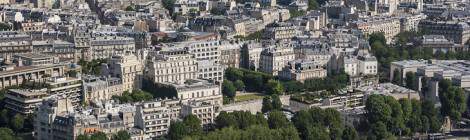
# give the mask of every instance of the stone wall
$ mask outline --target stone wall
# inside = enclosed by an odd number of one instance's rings
[[[221,111],[231,112],[236,111],[249,111],[253,114],[256,114],[257,112],[261,112],[262,106],[262,99],[254,99],[256,100],[252,100],[240,102],[229,104],[223,105]],[[288,95],[282,95],[284,96],[280,96],[281,101],[284,107],[289,105],[290,96]]]

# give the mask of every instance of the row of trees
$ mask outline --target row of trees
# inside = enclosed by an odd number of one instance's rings
[[[135,90],[132,91],[132,93],[128,91],[124,91],[122,95],[120,96],[116,96],[116,95],[112,97],[114,100],[117,100],[121,102],[121,103],[136,102],[145,101],[149,101],[153,99],[153,95],[147,92],[140,90],[135,89]]]
[[[264,73],[251,71],[244,69],[228,68],[225,74],[226,80],[223,85],[223,92],[225,96],[231,97],[235,97],[235,90],[244,90],[252,92],[264,92],[270,95],[275,94],[279,95],[285,93],[291,94],[300,92],[305,91],[317,91],[322,90],[335,91],[343,88],[347,85],[349,78],[347,74],[343,71],[337,72],[331,72],[330,76],[324,78],[308,79],[303,83],[296,81],[280,81],[276,80],[271,76]]]
[[[172,122],[169,131],[168,138],[174,140],[179,140],[183,139],[192,140],[221,139],[244,140],[250,139],[257,140],[283,140],[287,139],[291,140],[312,139],[326,140],[331,139],[358,140],[359,136],[355,128],[344,123],[339,112],[334,109],[328,109],[312,108],[312,109],[300,111],[293,116],[292,121],[289,120],[284,113],[278,110],[274,110],[267,113],[267,120],[262,113],[254,114],[243,111],[237,111],[229,113],[222,111],[215,120],[215,124],[216,130],[208,132],[201,136],[200,124],[185,122],[186,118],[181,122]],[[196,133],[190,133],[187,125],[198,126],[199,128],[191,128],[199,130]]]
[[[368,137],[372,139],[387,139],[394,138],[395,135],[404,136],[411,136],[417,133],[439,132],[440,128],[442,124],[442,118],[439,114],[439,110],[435,107],[433,102],[426,100],[422,102],[414,99],[403,99],[397,100],[390,96],[386,96],[373,94],[374,95],[369,96],[366,102],[366,115],[368,124],[370,129],[369,130]]]
[[[82,135],[77,136],[77,140],[109,140],[106,134],[102,132],[98,132],[91,134],[87,135],[85,134],[86,135],[80,134]],[[130,135],[127,131],[123,130],[119,131],[116,134],[112,135],[111,140],[131,140],[131,136]]]
[[[452,85],[451,81],[446,79],[445,80],[441,80],[439,83],[439,97],[441,105],[441,109],[440,111],[442,116],[448,116],[453,120],[460,120],[462,115],[466,110],[467,106],[466,97],[462,88]]]

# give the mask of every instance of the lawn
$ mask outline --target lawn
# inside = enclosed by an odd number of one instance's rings
[[[265,96],[261,94],[248,94],[246,95],[238,95],[235,97],[235,101],[237,102],[248,101],[248,100],[261,99]]]

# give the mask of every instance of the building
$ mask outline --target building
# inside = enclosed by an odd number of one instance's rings
[[[463,45],[461,45],[455,44],[447,39],[442,35],[423,35],[421,38],[416,41],[416,43],[419,47],[424,48],[428,48],[432,49],[433,53],[439,52],[446,53],[450,51],[461,51],[464,49]]]
[[[220,59],[220,63],[224,65],[229,67],[238,68],[240,67],[241,55],[241,51],[242,43],[234,42],[226,42],[226,44],[221,46],[220,49],[220,54],[221,52]]]
[[[144,62],[139,58],[135,55],[130,53],[127,53],[119,55],[114,55],[108,59],[108,64],[104,64],[102,67],[102,74],[108,76],[120,78],[121,82],[122,80],[123,91],[131,91],[135,89],[140,89],[142,85],[144,65]]]
[[[52,0],[37,0],[36,3],[36,5],[34,5],[38,8],[52,9],[54,4],[54,1]]]
[[[402,99],[413,99],[420,100],[420,94],[416,91],[403,87],[390,83],[380,83],[382,84],[371,86],[367,86],[356,88],[356,90],[357,90],[364,93],[366,95],[378,94],[387,96],[391,96],[397,100]]]
[[[74,122],[70,118],[70,113],[75,112],[71,101],[66,98],[60,99],[51,99],[43,101],[42,105],[39,106],[36,114],[34,129],[35,134],[35,138],[39,140],[51,140],[70,139],[74,139],[78,136],[77,132],[74,132]],[[96,125],[96,121],[91,121],[87,123]],[[96,129],[98,126],[93,127]]]
[[[216,106],[222,106],[222,99],[221,88],[219,84],[212,83],[206,80],[196,79],[192,79],[190,80],[186,80],[186,82],[181,84],[167,83],[161,83],[167,85],[168,85],[172,87],[176,90],[176,92],[174,96],[178,98],[183,104],[187,104],[188,102],[193,101],[206,102]]]
[[[147,70],[145,74],[146,78],[155,83],[162,83],[166,82],[173,83],[182,83],[189,79],[196,79],[198,70],[196,60],[194,55],[185,50],[179,49],[164,51],[159,52],[159,54],[155,55],[151,60],[147,61],[146,68]]]
[[[170,112],[162,101],[153,101],[151,102],[145,102],[141,104],[137,105],[136,111],[135,126],[143,130],[144,132],[144,139],[151,139],[161,137],[167,134],[170,124],[171,119],[170,118]]]
[[[14,59],[19,60],[17,61],[22,61],[22,64],[28,66],[40,66],[49,65],[53,64],[58,63],[58,59],[55,58],[49,55],[39,54],[31,53],[28,53],[24,54],[18,54],[14,55]]]
[[[73,106],[78,106],[83,103],[82,90],[82,84],[83,84],[80,77],[79,78],[69,77],[52,77],[45,81],[48,91],[49,95],[58,95],[67,97],[72,103]]]
[[[295,60],[295,56],[293,48],[294,47],[289,44],[285,46],[280,46],[278,43],[276,46],[266,49],[261,52],[260,63],[260,71],[270,74],[274,76],[277,76],[279,71],[280,71],[286,66],[289,61],[291,61]]]
[[[103,77],[89,76],[85,76],[83,80],[83,95],[82,95],[84,102],[89,103],[95,101],[107,101],[112,99],[112,96],[118,96],[122,95],[123,91],[123,86],[121,80],[121,79],[113,77]]]
[[[215,81],[222,83],[223,81],[224,75],[224,71],[226,66],[219,64],[214,63],[214,61],[206,60],[200,60],[202,61],[198,61],[197,65],[198,71],[197,75],[198,74],[197,78],[210,80]]]
[[[289,62],[287,66],[281,71],[280,71],[278,76],[283,79],[292,80],[303,82],[308,79],[319,78],[323,78],[327,76],[327,71],[322,65],[317,63],[313,61],[309,61],[297,60],[298,61],[293,61]]]
[[[257,42],[253,42],[249,41],[249,42],[244,43],[241,50],[241,59],[240,64],[241,62],[241,67],[248,69],[257,71],[259,69],[260,65],[261,53],[263,50],[261,43]]]
[[[211,124],[213,124],[216,116],[215,108],[212,104],[204,102],[190,102],[187,104],[183,105],[181,111],[182,117],[184,117],[190,115],[194,115],[201,120],[201,124],[206,127],[210,125]]]
[[[16,65],[9,62],[8,57],[4,62],[6,65],[1,66],[0,73],[0,88],[4,88],[12,86],[18,86],[27,81],[34,81],[38,82],[40,81],[44,81],[49,77],[51,77],[64,76],[65,72],[65,71],[68,67],[67,65],[59,64],[53,64],[41,66],[21,66],[22,65],[20,62],[20,66],[17,66]]]
[[[470,27],[469,23],[460,21],[454,21],[450,20],[448,21],[436,20],[432,20],[428,19],[426,20],[422,20],[419,24],[419,30],[424,30],[428,33],[426,34],[435,35],[441,35],[445,37],[450,41],[451,41],[457,44],[463,44],[467,43],[470,38]]]
[[[26,53],[31,53],[33,49],[30,41],[26,41],[22,40],[24,41],[14,41],[4,42],[0,42],[0,55],[3,56],[7,56],[7,55],[11,56],[15,54]]]
[[[117,37],[119,36],[109,37],[106,36],[102,37],[95,37],[90,40],[90,54],[92,55],[87,57],[92,60],[97,59],[104,59],[109,58],[116,55],[123,55],[130,52],[135,52],[135,42],[133,38],[125,37]]]
[[[392,39],[400,32],[400,22],[399,18],[393,17],[371,17],[362,19],[359,20],[354,22],[352,26],[357,29],[363,32],[364,35],[367,36],[373,33],[377,33],[381,32],[385,34],[384,35],[387,41],[387,43],[391,43]]]
[[[48,97],[47,90],[45,89],[39,90],[19,89],[9,89],[4,96],[5,97],[4,101],[5,105],[5,109],[6,108],[15,112],[25,115],[33,114],[36,109],[42,102],[42,100]]]
[[[425,61],[413,60],[407,60],[405,61],[401,61],[391,62],[390,67],[390,75],[389,79],[393,79],[394,78],[396,74],[399,74],[402,80],[405,79],[406,73],[411,72],[416,73],[419,67],[427,66],[425,65],[427,65]],[[398,73],[396,73],[397,71]]]
[[[299,33],[297,27],[292,24],[284,22],[280,22],[276,23],[268,24],[263,32],[263,38],[268,39],[276,39],[274,40],[281,39],[290,39],[297,36]]]
[[[401,32],[410,31],[418,31],[418,26],[420,21],[426,19],[427,16],[423,14],[417,14],[413,15],[405,15],[400,18],[401,30]]]
[[[378,72],[378,63],[376,57],[370,54],[369,54],[367,50],[360,50],[358,56],[357,55],[358,69],[358,74],[361,75],[376,75]]]

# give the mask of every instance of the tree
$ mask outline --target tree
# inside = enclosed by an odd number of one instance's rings
[[[331,139],[328,134],[328,133],[324,127],[314,126],[307,128],[307,130],[306,139],[311,140],[329,140]]]
[[[162,0],[162,3],[163,7],[169,11],[170,15],[173,15],[174,11],[173,10],[175,2],[175,0]]]
[[[302,91],[303,89],[303,84],[301,82],[297,81],[286,81],[288,82],[283,82],[283,87],[285,88],[285,92],[289,94],[297,93]]]
[[[265,96],[263,99],[262,106],[262,112],[265,113],[271,111],[273,108],[271,98],[269,96]]]
[[[292,18],[299,17],[299,16],[303,16],[307,13],[306,12],[302,10],[290,9],[289,11],[291,19]]]
[[[126,7],[125,11],[135,11],[134,7],[131,5],[130,5]]]
[[[16,114],[15,116],[14,114],[13,120],[12,118],[10,124],[13,129],[17,132],[23,128],[24,122],[24,117],[22,115],[18,114]]]
[[[460,120],[462,114],[466,109],[466,104],[465,106],[466,100],[463,89],[459,87],[454,86],[450,86],[447,90],[443,90],[443,92],[439,92],[439,96],[441,103],[442,107],[441,108],[441,114],[444,116],[449,116],[453,120]]]
[[[355,131],[354,127],[350,126],[346,126],[343,132],[343,134],[341,138],[343,140],[359,140],[359,137],[356,130]]]
[[[242,79],[244,76],[244,72],[242,70],[230,67],[226,69],[225,72],[225,77],[228,78],[226,79],[231,81],[244,80]]]
[[[86,138],[89,140],[108,140],[107,135],[105,133],[101,132],[97,132],[92,134],[88,137]],[[81,139],[83,138],[85,137],[81,137]]]
[[[14,133],[11,129],[3,127],[0,127],[0,139],[3,140],[16,140],[20,138],[15,137]]]
[[[249,91],[261,91],[263,90],[259,88],[262,87],[263,87],[263,77],[261,75],[249,73],[250,74],[246,74],[243,78],[244,78],[243,80],[246,86],[246,90]]]
[[[167,138],[171,140],[181,140],[186,136],[188,131],[186,126],[183,122],[179,121],[172,121],[169,129],[168,132]]]
[[[183,120],[184,125],[187,127],[187,134],[190,135],[198,135],[202,134],[201,120],[196,116],[191,114],[191,115],[186,116]]]
[[[222,87],[223,85],[222,93],[226,96],[232,99],[236,96],[236,88],[231,81],[225,80],[224,79],[223,83]]]
[[[400,71],[397,69],[396,68],[393,72],[393,76],[392,83],[399,85],[402,85],[402,82],[401,77],[402,79]]]
[[[290,124],[289,120],[286,117],[283,112],[279,111],[273,111],[269,113],[268,118],[268,123],[270,128],[273,129],[277,129],[289,126]]]
[[[217,128],[231,127],[237,127],[237,119],[233,115],[228,113],[224,111],[221,111],[217,117],[216,117],[215,121]]]
[[[126,131],[124,130],[120,130],[122,131],[118,131],[115,135],[114,134],[112,140],[130,140],[131,138],[130,134]]]
[[[378,122],[373,124],[372,125],[369,132],[368,139],[376,139],[378,140],[389,139],[393,138],[393,135],[387,131],[387,126],[382,122]]]
[[[370,123],[373,124],[377,122],[389,122],[391,118],[392,110],[390,106],[386,104],[383,95],[380,95],[374,94],[370,96],[369,96],[366,102],[365,111],[366,109],[366,115]]]
[[[275,80],[270,80],[267,82],[266,89],[266,93],[271,94],[269,95],[273,95],[274,94],[279,95],[283,93],[284,89],[282,85],[279,81]]]
[[[308,6],[307,10],[310,11],[311,10],[315,10],[319,8],[319,5],[317,1],[315,0],[308,0]]]
[[[10,118],[9,120],[8,111],[9,110],[3,109],[0,111],[0,125],[2,126],[6,126],[9,122]]]
[[[9,24],[5,23],[0,23],[0,31],[4,31],[11,30],[11,26]]]
[[[383,45],[387,44],[387,42],[383,32],[375,32],[369,35],[369,43],[371,46],[374,42],[378,41]]]
[[[410,89],[417,90],[417,79],[415,73],[411,72],[407,72],[406,75],[405,84],[406,82],[406,87]]]
[[[280,99],[279,95],[273,94],[271,100],[272,98],[272,106],[273,110],[281,110],[282,108],[282,103]]]
[[[89,140],[90,139],[88,135],[85,135],[81,134],[77,136],[77,140]]]
[[[233,84],[236,88],[238,91],[243,91],[245,89],[245,85],[242,80],[235,80],[237,81],[233,82]]]

